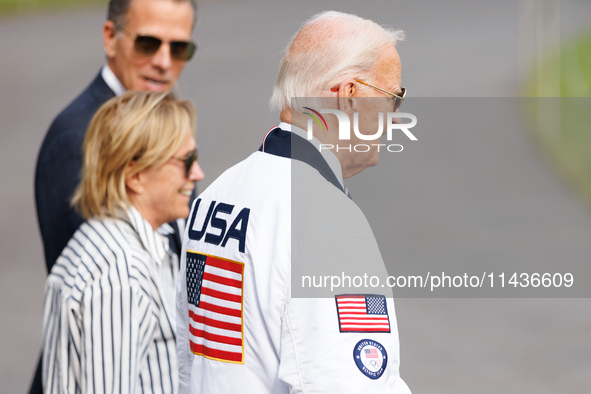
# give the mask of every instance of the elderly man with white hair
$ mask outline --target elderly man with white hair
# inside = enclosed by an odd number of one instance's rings
[[[181,270],[177,284],[177,344],[181,393],[203,393],[411,393],[399,374],[399,345],[396,319],[391,292],[348,285],[327,296],[305,288],[297,273],[319,267],[333,271],[353,267],[385,279],[387,273],[374,236],[363,214],[350,197],[343,180],[377,164],[379,159],[379,144],[364,144],[368,149],[350,148],[371,138],[380,139],[382,128],[368,136],[367,130],[378,125],[374,120],[378,112],[396,112],[406,93],[401,86],[401,64],[395,45],[403,36],[402,32],[384,28],[360,17],[331,11],[316,15],[303,25],[284,53],[271,102],[280,112],[281,123],[267,133],[259,150],[221,175],[194,203],[183,239]],[[341,129],[343,116],[354,132]],[[348,141],[340,140],[342,130],[350,135]]]

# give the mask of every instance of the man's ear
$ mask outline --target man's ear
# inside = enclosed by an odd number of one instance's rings
[[[115,28],[115,25],[113,21],[107,20],[103,26],[103,44],[106,55],[110,59],[114,58],[116,54],[116,48],[117,32]]]
[[[143,181],[143,175],[142,171],[137,171],[139,172],[132,173],[133,167],[135,166],[135,162],[131,162],[128,166],[126,170],[125,180],[126,188],[134,194],[142,194],[144,189],[142,179]]]
[[[356,82],[352,79],[348,79],[340,85],[338,93],[339,101],[339,109],[346,113],[351,113],[355,111],[357,103],[355,99],[358,95],[358,87]]]

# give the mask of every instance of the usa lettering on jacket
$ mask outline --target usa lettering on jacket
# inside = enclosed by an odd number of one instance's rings
[[[250,209],[245,207],[240,210],[235,216],[233,214],[235,206],[227,203],[211,201],[204,219],[201,224],[195,222],[202,201],[200,197],[195,203],[190,222],[188,234],[190,239],[199,241],[205,236],[204,242],[208,243],[225,247],[229,239],[233,238],[238,241],[238,248],[241,253],[245,253],[245,245]],[[230,227],[227,226],[231,220]]]

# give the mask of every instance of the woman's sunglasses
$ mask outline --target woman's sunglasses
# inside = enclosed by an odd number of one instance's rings
[[[185,157],[181,158],[174,158],[184,163],[186,172],[186,177],[189,178],[189,176],[191,169],[193,165],[198,159],[198,148],[195,148],[194,150],[188,153]]]

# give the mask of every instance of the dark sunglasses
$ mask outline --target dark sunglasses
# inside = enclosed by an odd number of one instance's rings
[[[184,163],[186,172],[186,177],[189,178],[189,175],[192,167],[195,162],[197,162],[198,158],[198,148],[195,148],[194,150],[188,153],[185,157],[181,158],[174,158]]]
[[[135,35],[130,36],[134,42],[134,48],[137,53],[148,56],[152,56],[158,51],[164,40],[153,36],[145,35]],[[169,41],[171,57],[180,61],[187,61],[192,58],[197,48],[196,44],[191,41]]]

